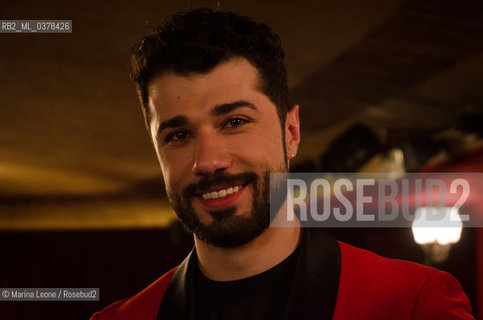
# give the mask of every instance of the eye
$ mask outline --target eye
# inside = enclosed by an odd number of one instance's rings
[[[180,143],[184,141],[189,138],[190,133],[188,131],[184,130],[176,130],[166,135],[165,139],[165,143]]]
[[[238,117],[233,117],[235,118],[230,118],[225,121],[223,126],[224,130],[226,128],[230,129],[231,128],[237,128],[244,125],[245,124],[250,122],[249,120],[244,118]]]

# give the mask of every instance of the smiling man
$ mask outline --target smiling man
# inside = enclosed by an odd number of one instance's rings
[[[385,319],[472,319],[469,303],[458,282],[448,274],[411,263],[383,258],[369,252],[335,241],[320,230],[303,230],[297,226],[286,228],[270,228],[270,172],[288,172],[290,160],[296,155],[300,139],[298,106],[289,106],[284,54],[278,37],[265,25],[230,12],[214,12],[204,8],[173,16],[133,47],[131,54],[132,77],[136,83],[145,118],[163,174],[169,200],[181,221],[194,235],[195,248],[183,262],[137,295],[120,301],[95,314],[92,319]]]
[[[290,233],[293,238],[292,251],[297,241],[297,232],[275,228],[259,239],[258,238],[269,226],[269,172],[287,172],[286,149],[292,156],[296,152],[299,140],[298,121],[298,107],[294,108],[286,114],[285,130],[282,129],[275,105],[262,91],[257,69],[245,58],[234,57],[221,63],[203,75],[179,75],[171,71],[155,78],[148,87],[148,107],[151,114],[149,126],[158,158],[164,175],[168,198],[181,220],[194,234],[199,258],[212,255],[212,248],[234,248],[249,243],[253,245],[270,245],[268,241],[277,241],[280,233]],[[270,263],[260,250],[249,250],[245,248],[239,252],[257,253],[256,261]],[[283,259],[291,252],[290,247],[273,253]],[[267,265],[254,266],[248,265],[242,269],[263,268]],[[240,270],[239,279],[252,270]],[[226,255],[225,250],[218,250],[216,254]]]

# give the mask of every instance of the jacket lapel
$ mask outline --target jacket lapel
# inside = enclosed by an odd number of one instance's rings
[[[183,319],[190,320],[194,319],[194,305],[193,294],[194,290],[193,286],[194,280],[194,269],[195,271],[197,261],[195,248],[190,253],[178,267],[169,283],[162,301],[158,313],[157,320],[174,319]]]
[[[287,308],[286,319],[332,319],[333,314],[337,297],[340,273],[340,250],[337,242],[323,230],[316,228],[307,228],[303,230],[300,250]]]

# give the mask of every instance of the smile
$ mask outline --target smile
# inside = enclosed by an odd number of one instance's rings
[[[210,199],[222,199],[228,196],[229,195],[239,192],[243,186],[239,185],[241,186],[230,187],[225,189],[220,189],[222,190],[208,192],[201,195],[203,199],[207,200]]]
[[[196,196],[202,204],[209,209],[219,209],[235,205],[237,199],[243,195],[245,190],[248,183],[244,183],[233,186],[223,186],[213,187],[209,190],[206,190]]]

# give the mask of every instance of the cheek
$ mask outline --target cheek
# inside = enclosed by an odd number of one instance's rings
[[[262,126],[263,129],[255,131],[249,138],[247,137],[237,143],[238,151],[245,154],[250,157],[252,164],[264,166],[271,170],[275,168],[279,169],[279,164],[284,161],[284,159],[281,128],[278,121],[275,126]]]
[[[270,128],[266,130],[264,142],[267,149],[265,150],[270,150],[270,156],[275,158],[276,157],[281,157],[283,152],[282,130],[279,124],[279,122],[277,119],[276,123],[271,124]]]
[[[184,180],[188,175],[190,171],[190,165],[185,161],[189,158],[185,155],[182,155],[177,152],[173,152],[167,153],[156,150],[161,169],[166,187],[169,191],[176,191],[181,188]]]

